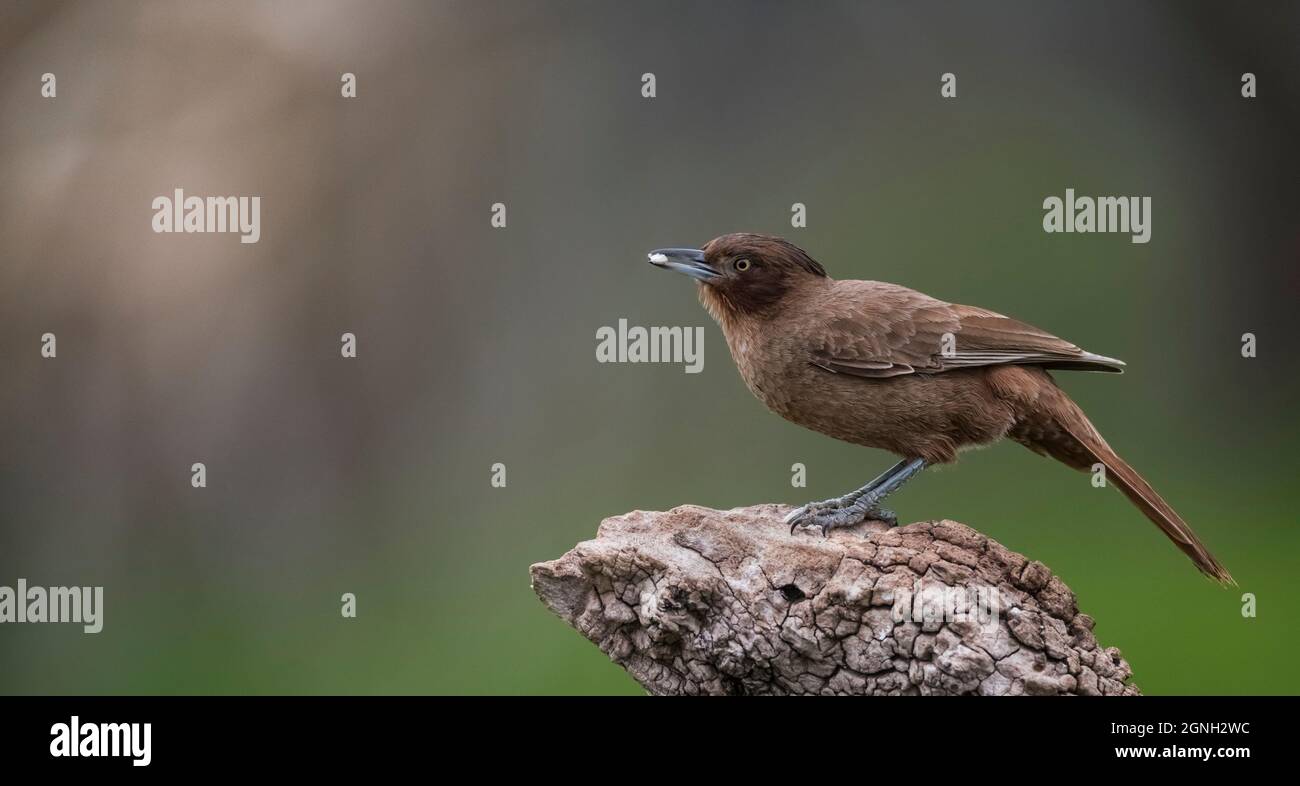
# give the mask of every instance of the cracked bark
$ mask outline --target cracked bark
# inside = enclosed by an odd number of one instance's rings
[[[652,694],[1051,695],[1137,695],[1129,666],[1116,648],[1102,648],[1093,636],[1093,618],[1078,611],[1074,594],[1042,564],[1009,550],[963,524],[950,521],[920,522],[891,529],[876,521],[832,533],[828,539],[810,531],[791,535],[781,520],[787,506],[761,505],[724,511],[684,505],[667,512],[637,511],[603,521],[596,539],[579,544],[561,558],[531,566],[532,586],[546,606],[594,643]]]

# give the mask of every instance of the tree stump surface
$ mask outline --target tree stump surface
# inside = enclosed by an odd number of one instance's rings
[[[721,511],[686,504],[666,512],[636,511],[604,520],[594,540],[582,542],[560,558],[531,566],[532,586],[545,605],[589,639],[652,694],[993,695],[1138,695],[1129,666],[1116,648],[1101,648],[1093,634],[1094,619],[1078,611],[1075,594],[1042,563],[1030,560],[965,525],[953,521],[919,522],[894,528],[873,521],[824,536],[811,530],[791,534],[782,519],[789,506],[767,504]]]

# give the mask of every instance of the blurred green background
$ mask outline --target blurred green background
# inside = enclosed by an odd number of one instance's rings
[[[639,693],[627,675],[542,607],[528,587],[528,567],[593,536],[600,519],[629,510],[805,501],[843,492],[872,478],[894,458],[806,432],[765,411],[748,393],[688,282],[645,265],[645,251],[744,230],[785,234],[839,277],[884,279],[1015,316],[1130,365],[1124,376],[1057,374],[1113,445],[1182,513],[1242,584],[1238,591],[1215,588],[1120,495],[1008,442],[921,477],[893,501],[903,521],[953,517],[1050,566],[1076,591],[1103,644],[1121,647],[1146,693],[1297,693],[1297,403],[1298,183],[1297,5],[1272,3],[349,3],[6,3],[0,39],[0,584],[104,585],[105,629],[95,636],[69,625],[0,626],[0,693]],[[178,186],[195,195],[262,195],[262,242],[245,246],[229,235],[154,235],[150,200]],[[706,325],[705,373],[687,376],[678,365],[597,364],[595,331],[623,317],[638,325]],[[1069,187],[1084,195],[1150,195],[1153,239],[1142,246],[1121,235],[1045,235],[1041,201]],[[342,332],[358,335],[359,358],[338,357]],[[339,98],[341,73],[357,74],[359,98]],[[957,74],[958,98],[939,99],[941,73]],[[42,360],[39,336],[57,333],[59,358]],[[208,465],[208,489],[190,488],[192,462]],[[808,228],[790,229],[791,203],[807,204]],[[508,205],[508,228],[489,227],[491,203]],[[791,463],[808,465],[808,488],[790,488]],[[340,618],[341,593],[358,595],[358,618]],[[58,99],[38,95],[43,72],[57,74]],[[1259,98],[1239,96],[1244,71],[1257,74]],[[1241,358],[1242,333],[1257,334],[1258,358]],[[507,488],[489,486],[492,463],[507,465]],[[657,98],[641,98],[642,73],[656,73]],[[1258,617],[1241,617],[1244,592],[1257,595]]]

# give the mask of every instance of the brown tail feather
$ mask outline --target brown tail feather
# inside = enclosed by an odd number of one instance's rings
[[[1106,477],[1117,485],[1126,497],[1195,563],[1202,573],[1224,585],[1236,583],[1230,574],[1210,552],[1178,514],[1134,469],[1115,453],[1088,420],[1080,408],[1059,389],[1052,386],[1057,395],[1051,396],[1050,407],[1055,425],[1070,437],[1068,445],[1055,440],[1040,440],[1035,447],[1072,466],[1085,469],[1095,462],[1106,466]]]

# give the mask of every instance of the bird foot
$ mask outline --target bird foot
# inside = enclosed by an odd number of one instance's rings
[[[827,537],[831,529],[853,526],[867,520],[883,521],[891,527],[898,526],[897,514],[880,506],[868,496],[847,504],[841,499],[836,499],[810,503],[793,510],[785,517],[784,522],[790,524],[791,535],[800,527],[820,530]]]

